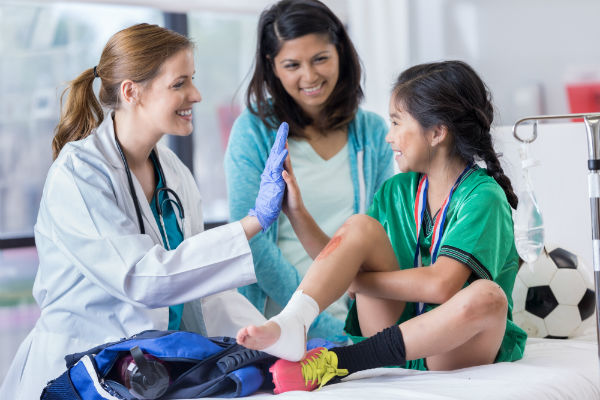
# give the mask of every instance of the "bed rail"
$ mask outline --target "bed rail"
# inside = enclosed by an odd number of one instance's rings
[[[600,364],[600,113],[582,113],[578,114],[550,115],[531,116],[520,119],[514,124],[512,131],[514,137],[519,141],[523,143],[530,143],[536,140],[537,136],[538,121],[543,120],[573,119],[582,118],[586,128],[588,148],[588,184],[591,212],[592,238],[594,277],[596,308],[596,327],[598,347],[598,359]],[[522,138],[517,133],[517,126],[527,122],[533,122],[533,134],[528,138]]]

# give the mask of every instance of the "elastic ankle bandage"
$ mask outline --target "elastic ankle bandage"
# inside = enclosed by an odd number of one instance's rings
[[[277,357],[292,361],[298,361],[302,359],[306,351],[306,334],[311,324],[319,313],[319,307],[315,300],[300,290],[295,292],[291,299],[281,313],[269,319],[278,324],[281,330],[280,336],[276,342],[262,350]]]

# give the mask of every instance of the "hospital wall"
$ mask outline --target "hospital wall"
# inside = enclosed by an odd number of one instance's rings
[[[600,52],[596,48],[600,3],[596,0],[404,0],[325,0],[345,23],[362,59],[366,74],[364,107],[386,116],[390,85],[401,70],[416,63],[452,58],[465,59],[479,71],[493,92],[497,110],[494,136],[499,149],[504,153],[503,164],[517,189],[520,184],[520,165],[517,142],[512,138],[510,125],[519,117],[532,114],[570,112],[566,87],[570,82],[600,82]],[[66,1],[41,0],[35,3],[54,7],[36,18],[55,30],[46,37],[43,28],[24,33],[20,38],[30,40],[31,47],[41,51],[22,57],[7,57],[14,45],[0,35],[0,217],[0,239],[10,237],[22,226],[31,234],[44,179],[50,160],[49,144],[58,113],[57,98],[66,80],[95,63],[106,37],[99,35],[94,41],[47,50],[42,45],[53,38],[59,41],[65,39],[64,22],[54,20],[57,4],[65,15],[82,18],[81,6],[118,5],[143,14],[140,18],[159,22],[161,11],[189,12],[190,26],[197,39],[197,83],[204,96],[203,102],[194,109],[196,117],[194,173],[204,198],[206,219],[220,222],[228,218],[222,159],[230,124],[242,107],[241,96],[253,54],[255,27],[259,12],[273,1],[265,0],[146,0]],[[565,247],[579,255],[591,271],[591,229],[587,194],[585,129],[581,123],[541,124],[539,139],[531,145],[532,153],[542,164],[532,170],[533,185],[545,219],[547,242]],[[0,292],[12,296],[8,307],[0,305],[0,382],[18,345],[40,313],[29,295],[38,262],[34,248],[0,249]],[[95,12],[95,22],[108,30],[116,30],[116,23],[138,22],[126,12]],[[25,1],[0,0],[0,33],[8,25],[6,7],[21,6]],[[10,69],[22,61],[34,72],[25,76],[26,68]],[[114,16],[109,23],[101,20],[106,13]],[[51,55],[49,64],[37,56]],[[15,87],[21,81],[27,83],[27,88]],[[59,71],[54,77],[45,72]]]
[[[440,59],[458,58],[468,61],[480,72],[492,91],[498,111],[497,120],[500,125],[510,125],[524,115],[548,113],[552,114],[563,113],[570,110],[566,85],[577,83],[600,83],[600,52],[598,48],[600,2],[595,0],[429,0],[425,1],[411,0],[410,15],[410,64]],[[595,105],[600,107],[600,97],[596,95]]]

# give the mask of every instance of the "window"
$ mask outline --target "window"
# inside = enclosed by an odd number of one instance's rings
[[[82,4],[42,4],[15,2],[0,5],[0,50],[2,54],[0,61],[0,237],[31,236],[48,167],[52,162],[51,141],[59,116],[59,97],[67,81],[74,78],[85,69],[94,66],[97,62],[103,46],[111,35],[118,30],[138,22],[163,23],[162,13],[148,8]]]
[[[31,294],[31,290],[38,263],[37,253],[35,247],[28,247],[4,250],[0,250],[0,376],[0,381],[2,381],[15,354],[19,345],[35,323],[39,315],[40,311]]]
[[[195,13],[188,14],[188,35],[196,43],[195,56],[196,71],[195,83],[202,95],[202,102],[194,106],[194,174],[203,198],[203,210],[206,221],[226,221],[229,217],[223,160],[231,126],[243,107],[243,101],[247,85],[247,78],[254,56],[256,29],[258,15],[254,14]]]

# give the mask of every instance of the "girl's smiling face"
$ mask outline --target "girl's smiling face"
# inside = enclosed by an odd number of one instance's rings
[[[390,128],[386,136],[386,140],[392,148],[395,160],[401,172],[425,172],[429,163],[431,152],[431,147],[429,138],[431,135],[431,130],[425,130],[417,120],[413,118],[397,100],[393,95],[389,105],[390,115]]]

